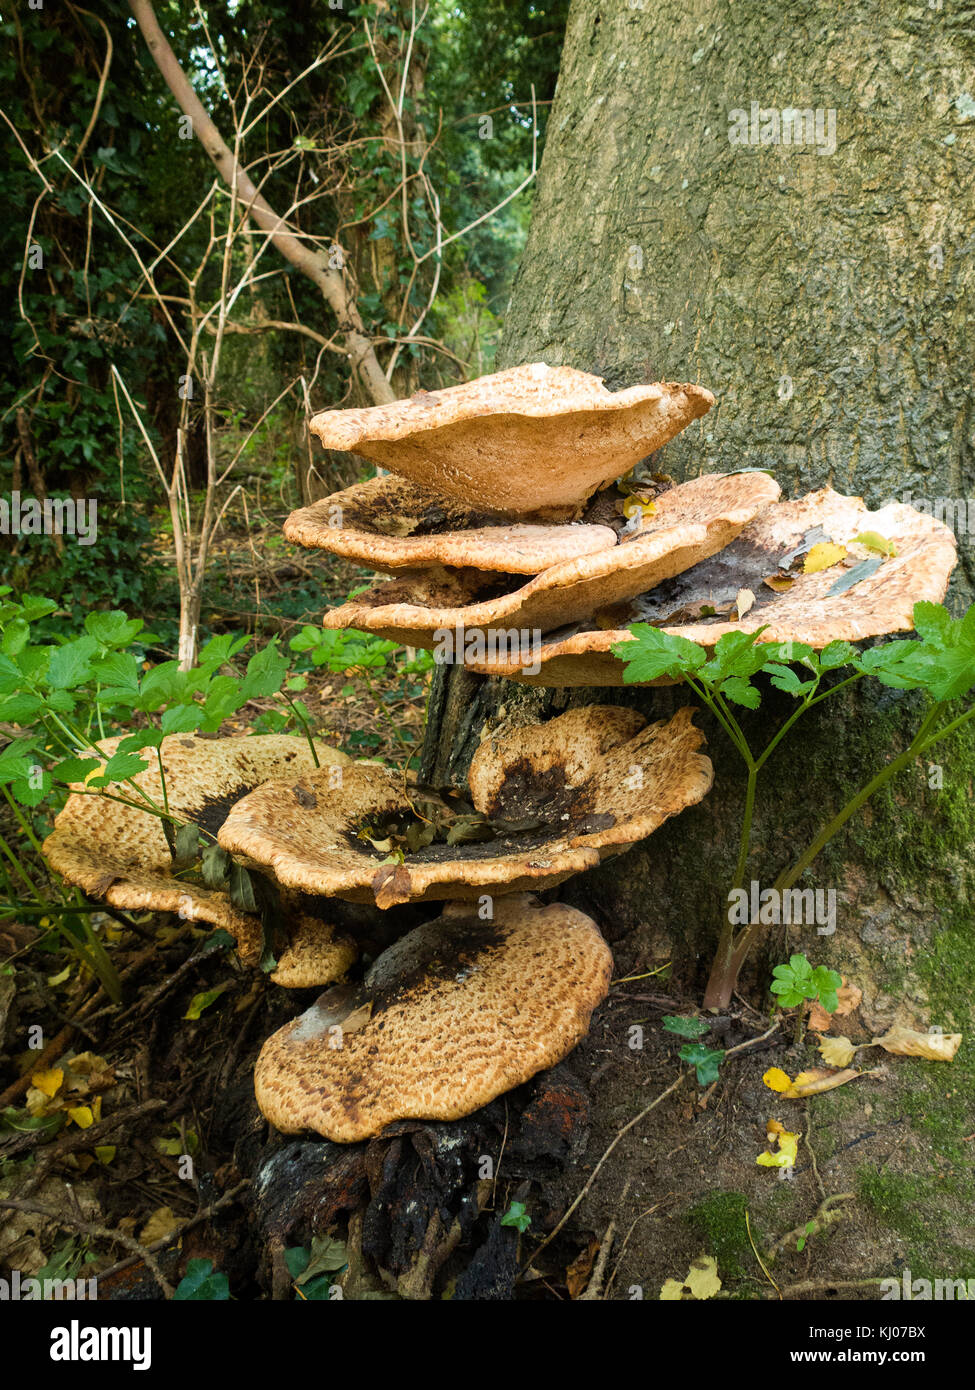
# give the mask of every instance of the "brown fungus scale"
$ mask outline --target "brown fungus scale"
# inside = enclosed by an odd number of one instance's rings
[[[502,521],[425,487],[391,475],[364,481],[291,514],[283,527],[287,539],[305,547],[325,550],[373,570],[392,574],[425,567],[463,568],[483,572],[502,572],[514,576],[535,575],[560,562],[616,546],[616,532],[610,525],[592,524],[545,525]]]
[[[386,908],[403,902],[458,899],[552,887],[646,837],[668,818],[704,798],[713,776],[710,760],[698,751],[705,740],[687,706],[669,720],[650,724],[637,711],[589,705],[543,723],[500,730],[480,745],[468,773],[473,806],[484,817],[536,818],[537,828],[504,834],[483,843],[433,844],[389,857],[362,836],[363,826],[412,812],[415,790],[393,771],[375,764],[358,764],[344,770],[341,788],[331,788],[328,772],[306,771],[299,782],[273,781],[255,790],[234,807],[219,834],[220,845],[261,865],[283,885],[306,894],[333,896]],[[630,776],[635,765],[641,768],[641,778]]]
[[[353,452],[398,474],[478,508],[511,517],[537,516],[560,521],[574,519],[591,493],[624,474],[707,411],[715,401],[711,393],[698,385],[660,382],[639,385],[611,393],[599,377],[568,367],[533,362],[435,392],[419,391],[411,398],[377,406],[323,412],[313,417],[309,427],[326,448]]]
[[[256,966],[260,960],[263,934],[260,916],[233,906],[228,886],[213,888],[201,883],[198,867],[176,868],[159,816],[138,806],[138,792],[124,784],[113,788],[113,796],[126,796],[134,805],[86,793],[77,786],[58,815],[42,849],[52,869],[92,898],[125,910],[178,912],[185,920],[205,922],[229,931],[245,964]],[[177,733],[163,739],[160,751],[170,814],[176,822],[197,825],[204,833],[201,844],[217,834],[233,804],[271,776],[295,778],[314,764],[306,740],[292,736],[267,735],[239,738],[206,738]],[[318,986],[343,976],[359,954],[350,938],[326,922],[314,920],[294,895],[283,895],[281,921],[284,934],[272,980],[290,987]],[[159,807],[164,806],[163,786],[153,749],[140,753],[147,767],[132,780]],[[326,768],[347,765],[351,760],[325,743],[316,742],[318,762]],[[120,738],[109,738],[100,745],[108,757],[116,750]]]
[[[355,628],[413,646],[436,649],[440,634],[473,630],[478,632],[549,631],[572,621],[588,619],[599,609],[630,599],[695,566],[726,547],[781,494],[778,484],[763,472],[703,476],[666,489],[653,500],[651,512],[626,542],[553,564],[527,582],[499,586],[499,576],[474,569],[446,571],[440,567],[414,570],[375,586],[325,615],[323,625],[328,629]]]
[[[563,904],[542,905],[530,895],[521,894],[497,900],[492,921],[482,921],[463,904],[449,904],[441,917],[408,933],[376,959],[359,989],[328,990],[310,1009],[267,1039],[255,1070],[256,1097],[264,1116],[283,1133],[316,1132],[336,1142],[351,1143],[376,1136],[398,1119],[456,1121],[561,1060],[587,1034],[592,1010],[607,996],[613,957],[593,920]]]
[[[759,641],[805,643],[818,650],[836,640],[854,641],[913,629],[913,606],[920,601],[941,602],[957,558],[956,540],[946,525],[906,505],[893,502],[871,512],[862,500],[824,488],[791,502],[777,502],[755,518],[725,550],[622,604],[600,609],[592,619],[547,632],[532,653],[537,669],[525,674],[526,660],[499,652],[467,662],[472,671],[548,687],[623,685],[624,664],[611,649],[631,639],[630,623],[646,622],[711,649],[726,632],[764,630]],[[836,545],[847,552],[842,561],[807,573],[806,561],[815,544]],[[855,539],[863,534],[887,542],[892,553],[866,548]],[[734,608],[743,589],[755,600],[743,615],[735,617]]]

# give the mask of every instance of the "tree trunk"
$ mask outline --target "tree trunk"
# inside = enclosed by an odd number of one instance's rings
[[[971,394],[975,344],[965,328],[975,277],[975,173],[970,75],[975,44],[960,7],[934,0],[929,8],[857,0],[840,10],[822,0],[782,6],[574,0],[529,236],[506,322],[499,366],[540,359],[597,372],[614,388],[656,378],[700,382],[716,392],[717,406],[661,451],[658,467],[676,477],[746,466],[771,467],[789,497],[824,484],[882,501],[970,497],[974,472]],[[768,951],[800,950],[869,981],[867,1002],[879,1019],[924,1011],[932,992],[915,971],[905,982],[896,972],[923,945],[935,956],[969,915],[975,751],[970,741],[944,753],[941,777],[911,768],[817,861],[804,882],[839,891],[838,932],[772,928]],[[645,959],[670,956],[702,985],[734,864],[744,776],[720,729],[701,714],[717,776],[712,794],[623,858],[564,886],[559,895],[593,911],[612,935],[634,930]],[[776,752],[762,779],[749,877],[768,885],[831,814],[903,744],[920,710],[916,697],[867,686],[844,704],[830,702]],[[523,704],[544,715],[591,701],[632,704],[658,719],[688,701],[683,691],[538,691],[453,670],[438,670],[422,767],[428,781],[459,783],[484,728]],[[744,722],[758,744],[791,705],[773,691]],[[814,143],[772,143],[776,115],[791,107],[810,108],[802,132]],[[952,601],[969,603],[974,575],[971,537],[962,530]]]

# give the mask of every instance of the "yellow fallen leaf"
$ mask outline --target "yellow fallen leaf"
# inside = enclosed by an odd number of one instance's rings
[[[713,1257],[702,1255],[692,1261],[685,1285],[695,1299],[703,1301],[712,1297],[721,1289],[721,1282],[717,1272],[717,1261]]]
[[[94,1118],[92,1110],[89,1106],[80,1106],[76,1107],[67,1107],[67,1113],[70,1119],[82,1129],[88,1129],[94,1122]]]
[[[622,508],[624,516],[628,519],[639,513],[644,517],[650,517],[656,514],[657,509],[655,504],[644,500],[634,495],[630,495],[624,499]]]
[[[784,592],[791,588],[794,582],[793,578],[785,576],[770,576],[763,580],[764,584],[770,588],[775,592]]]
[[[673,1279],[667,1279],[661,1289],[660,1301],[681,1301],[686,1293],[694,1299],[704,1301],[714,1296],[722,1287],[721,1281],[717,1273],[717,1262],[713,1257],[702,1254],[692,1261],[687,1276],[683,1282]]]
[[[115,1158],[117,1151],[117,1146],[113,1145],[103,1145],[95,1147],[93,1151],[95,1156],[99,1163],[106,1165],[110,1164]]]
[[[157,1241],[168,1237],[178,1228],[179,1223],[171,1207],[165,1205],[155,1210],[151,1215],[139,1235],[140,1244],[150,1245]]]
[[[52,987],[65,983],[71,977],[71,967],[68,966],[59,973],[47,978],[47,984]]]
[[[889,557],[896,557],[896,549],[891,541],[877,532],[868,530],[860,533],[854,538],[855,542]]]
[[[812,546],[804,561],[803,572],[807,574],[817,573],[834,566],[846,557],[847,552],[845,547],[831,542],[820,542]]]
[[[767,1126],[767,1138],[770,1148],[756,1158],[756,1163],[761,1166],[781,1168],[792,1168],[796,1160],[800,1133],[787,1131],[782,1124],[774,1119],[769,1119]],[[771,1150],[774,1143],[777,1147],[776,1151]]]
[[[819,1068],[803,1071],[792,1081],[781,1069],[772,1068],[763,1075],[763,1081],[771,1089],[788,1098],[799,1098],[833,1089],[859,1076],[870,1074],[852,1069],[838,1071],[831,1071]]]
[[[838,1037],[824,1036],[819,1041],[819,1052],[829,1067],[847,1068],[853,1060],[856,1050],[850,1040],[842,1036]]]
[[[32,1085],[50,1099],[57,1093],[64,1079],[64,1071],[58,1068],[35,1072],[31,1077]]]
[[[962,1034],[932,1033],[921,1033],[905,1027],[893,1027],[884,1035],[873,1040],[873,1045],[879,1045],[886,1051],[894,1055],[918,1057],[936,1061],[952,1061],[962,1041]]]

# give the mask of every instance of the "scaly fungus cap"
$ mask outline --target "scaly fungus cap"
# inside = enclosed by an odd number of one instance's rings
[[[401,475],[477,507],[516,517],[542,513],[561,520],[575,515],[593,490],[624,474],[710,408],[715,397],[700,385],[657,382],[610,393],[599,377],[567,367],[534,362],[432,393],[421,390],[409,399],[378,406],[324,412],[312,418],[309,428],[327,448],[354,452]]]
[[[605,627],[590,626],[548,633],[533,654],[541,668],[535,675],[524,675],[525,660],[499,653],[468,662],[473,671],[542,686],[622,686],[624,665],[610,650],[616,644],[630,639],[626,624],[643,621],[711,648],[724,633],[765,628],[761,642],[801,642],[820,649],[835,640],[855,641],[913,629],[913,605],[920,601],[941,602],[957,558],[956,538],[945,524],[904,504],[891,503],[871,513],[860,498],[844,496],[826,487],[795,501],[775,504],[752,522],[729,547],[702,563],[604,616]],[[805,573],[804,560],[813,545],[824,543],[852,548],[845,561]],[[895,553],[887,558],[856,545],[855,536],[870,533],[890,543]],[[733,620],[726,615],[741,590],[751,591],[756,602],[744,615]],[[765,581],[778,578],[782,561],[800,550],[784,586],[777,591]],[[716,609],[714,616],[700,615],[705,605]],[[831,594],[836,585],[850,585]]]
[[[462,1118],[566,1056],[586,1034],[593,1009],[607,996],[613,957],[593,920],[563,904],[544,906],[527,894],[497,900],[491,922],[453,904],[439,919],[411,931],[378,957],[358,991],[328,991],[313,1007],[267,1039],[254,1071],[257,1102],[267,1119],[285,1134],[312,1130],[333,1141],[349,1143],[373,1137],[396,1119],[451,1120]]]
[[[233,907],[228,893],[174,877],[171,854],[158,816],[104,797],[78,791],[70,794],[42,848],[51,868],[91,897],[121,909],[177,912],[187,919],[224,927],[242,942],[245,956],[260,938],[260,920]],[[236,738],[203,738],[176,733],[163,739],[161,752],[170,811],[175,819],[193,823],[214,835],[233,804],[250,789],[277,775],[294,778],[314,764],[306,740],[277,734]],[[140,754],[148,766],[133,779],[160,807],[163,803],[162,785],[153,749]],[[349,764],[347,756],[323,743],[315,743],[319,759],[324,766]],[[122,738],[110,738],[100,745],[109,756]],[[124,786],[111,788],[113,795],[136,795]]]
[[[532,575],[560,562],[616,546],[616,535],[610,526],[581,524],[553,525],[505,523],[428,489],[392,475],[367,480],[290,514],[283,531],[290,541],[311,548],[320,548],[377,571],[389,573],[426,566],[458,567]]]
[[[473,804],[482,815],[508,822],[535,821],[536,829],[505,831],[486,843],[430,844],[395,861],[372,845],[363,828],[411,810],[410,792],[395,773],[378,765],[358,764],[345,770],[341,789],[330,788],[326,773],[307,771],[297,784],[275,780],[249,794],[232,809],[219,833],[220,844],[267,867],[280,883],[307,893],[375,903],[382,908],[409,901],[475,898],[485,892],[508,893],[553,886],[652,833],[665,819],[702,799],[712,783],[711,761],[697,751],[705,739],[685,707],[670,720],[648,725],[637,711],[586,705],[547,722],[492,736],[480,746],[471,766],[470,783]]]
[[[672,487],[655,499],[655,514],[644,522],[641,531],[618,545],[551,566],[520,587],[489,597],[500,581],[477,571],[413,573],[378,585],[326,614],[322,624],[327,629],[356,628],[411,646],[434,647],[437,633],[474,629],[480,631],[546,631],[588,618],[597,610],[635,596],[692,567],[723,548],[780,495],[779,485],[764,472],[705,476]]]

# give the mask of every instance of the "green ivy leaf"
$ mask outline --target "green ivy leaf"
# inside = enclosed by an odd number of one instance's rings
[[[667,1031],[685,1038],[698,1038],[710,1030],[711,1024],[706,1020],[700,1018],[685,1016],[664,1016],[662,1020],[662,1026]]]

